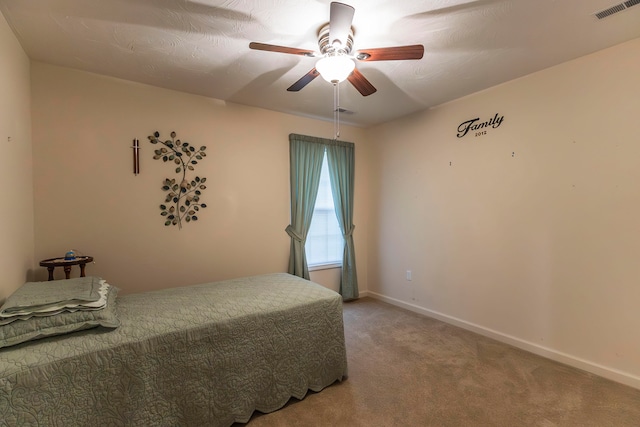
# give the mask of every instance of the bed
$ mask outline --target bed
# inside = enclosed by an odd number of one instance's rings
[[[318,391],[346,377],[347,365],[342,313],[342,299],[337,293],[301,278],[283,273],[263,275],[192,286],[117,296],[116,310],[120,325],[113,329],[99,327],[32,341],[0,349],[0,426],[76,426],[99,425],[156,426],[228,426],[236,422],[247,422],[254,411],[269,412],[279,409],[292,397],[302,399],[309,390]]]

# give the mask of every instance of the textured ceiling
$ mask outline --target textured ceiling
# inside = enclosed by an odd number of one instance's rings
[[[318,77],[299,92],[287,92],[287,88],[314,67],[317,59],[280,53],[251,50],[248,44],[253,41],[317,51],[317,32],[329,19],[329,0],[46,0],[0,0],[0,9],[26,52],[33,60],[97,73],[242,104],[327,120],[333,119],[333,90],[331,84]],[[347,81],[340,84],[340,107],[350,111],[341,115],[341,122],[361,126],[377,124],[437,105],[640,36],[640,4],[598,21],[593,14],[623,1],[597,0],[344,0],[354,7],[354,49],[423,44],[426,52],[421,60],[370,62],[357,62],[357,68],[378,90],[372,95],[363,98]]]

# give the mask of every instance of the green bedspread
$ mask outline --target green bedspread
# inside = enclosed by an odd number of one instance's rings
[[[247,422],[254,410],[269,412],[281,408],[290,397],[303,398],[309,389],[318,391],[346,376],[347,366],[342,313],[342,299],[338,294],[321,286],[288,274],[271,274],[199,285],[121,296],[117,297],[117,314],[122,325],[114,330],[97,328],[0,349],[0,426],[228,426],[235,422]]]

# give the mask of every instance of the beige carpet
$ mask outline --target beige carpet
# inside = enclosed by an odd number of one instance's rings
[[[349,378],[318,393],[310,393],[302,402],[294,399],[282,409],[270,414],[255,414],[248,426],[515,426],[612,426],[640,426],[640,391],[546,359],[450,325],[396,307],[370,298],[364,298],[344,305],[345,330],[349,364]]]

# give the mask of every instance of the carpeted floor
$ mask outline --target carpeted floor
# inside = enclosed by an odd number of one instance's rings
[[[615,427],[640,426],[640,391],[546,359],[430,318],[369,298],[344,304],[345,332],[349,365],[349,378],[318,393],[310,393],[301,401],[293,399],[282,409],[270,414],[255,414],[248,426],[468,426],[580,426]]]

